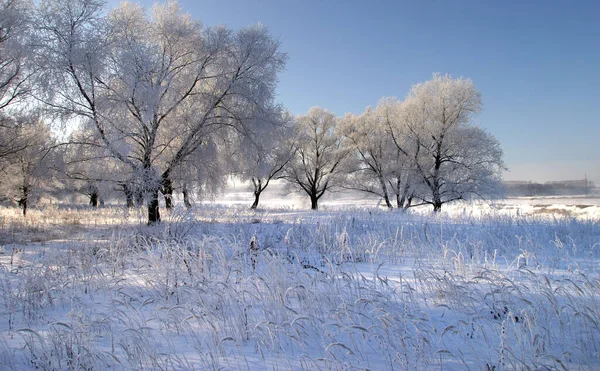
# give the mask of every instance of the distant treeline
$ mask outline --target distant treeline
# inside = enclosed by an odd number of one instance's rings
[[[550,181],[541,183],[528,181],[505,181],[504,183],[507,196],[544,196],[567,195],[592,195],[597,194],[600,192],[599,188],[595,186],[594,182],[587,179],[580,180]]]

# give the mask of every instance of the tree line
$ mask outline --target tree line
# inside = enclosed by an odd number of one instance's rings
[[[25,0],[0,0],[0,162],[3,172],[0,188],[3,197],[20,206],[25,214],[31,201],[44,193],[64,197],[75,192],[86,194],[95,207],[107,191],[120,193],[128,207],[146,205],[149,224],[160,221],[159,199],[163,199],[166,209],[172,206],[174,192],[182,192],[184,205],[191,208],[193,196],[218,193],[231,174],[250,183],[255,197],[251,207],[257,208],[262,193],[273,180],[285,179],[291,188],[308,196],[314,210],[325,193],[340,188],[353,189],[380,196],[387,207],[407,208],[428,203],[438,212],[445,202],[497,195],[503,166],[501,146],[494,137],[473,122],[481,107],[481,97],[471,80],[436,74],[428,81],[413,86],[404,100],[385,98],[359,115],[347,114],[341,118],[318,106],[296,117],[274,100],[278,74],[285,66],[287,56],[264,26],[252,26],[233,31],[224,26],[206,27],[183,11],[175,1],[156,5],[149,11],[130,1],[107,11],[99,0],[59,0],[32,2]]]

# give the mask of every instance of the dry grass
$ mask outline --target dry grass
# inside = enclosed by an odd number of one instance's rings
[[[118,208],[84,209],[52,208],[24,219],[11,210],[2,210],[5,231],[14,230],[22,244],[14,244],[0,256],[0,365],[4,369],[336,369],[490,369],[594,369],[599,367],[600,321],[600,226],[597,222],[560,218],[501,217],[469,218],[427,217],[373,210],[336,212],[250,211],[244,208],[205,207],[192,214],[178,210],[164,214],[164,224],[146,228],[143,210],[128,213]],[[31,244],[35,238],[48,238],[43,244]]]

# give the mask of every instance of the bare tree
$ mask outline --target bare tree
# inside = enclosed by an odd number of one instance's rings
[[[318,210],[318,201],[327,191],[339,186],[346,170],[344,166],[348,151],[343,147],[343,138],[336,133],[337,119],[333,113],[319,107],[314,107],[309,110],[308,114],[297,119],[297,134],[295,154],[285,172],[285,177],[295,189],[308,195],[311,201],[311,209]]]
[[[74,116],[92,122],[97,137],[112,156],[128,168],[144,186],[148,202],[148,224],[160,221],[158,196],[162,190],[169,195],[173,173],[207,142],[206,134],[225,127],[245,133],[241,116],[250,107],[272,102],[277,72],[283,68],[286,56],[278,51],[279,45],[261,25],[233,32],[222,27],[204,28],[187,14],[183,13],[176,2],[154,5],[151,18],[139,5],[124,3],[104,19],[100,0],[56,0],[42,4],[39,18],[45,46],[39,58],[44,62],[53,94],[45,101],[57,113]]]

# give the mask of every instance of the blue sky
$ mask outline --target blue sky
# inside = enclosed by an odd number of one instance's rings
[[[296,114],[306,113],[310,107],[318,105],[341,115],[347,112],[359,113],[385,96],[405,97],[413,84],[427,80],[436,72],[471,78],[482,94],[484,109],[476,121],[501,141],[509,171],[504,178],[537,181],[588,178],[600,183],[600,1],[516,1],[504,0],[456,1],[426,0],[420,1],[214,0],[179,0],[181,7],[208,26],[224,24],[234,29],[259,22],[267,26],[289,56],[287,68],[280,76],[277,99]],[[154,1],[143,0],[141,4],[149,8]],[[109,0],[109,8],[118,4],[118,0]]]

